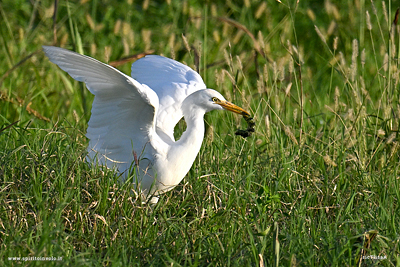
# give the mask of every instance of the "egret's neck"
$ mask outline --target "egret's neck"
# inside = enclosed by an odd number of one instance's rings
[[[185,131],[177,142],[177,145],[188,148],[191,147],[190,152],[194,152],[195,158],[200,149],[204,136],[205,127],[204,124],[204,116],[205,112],[202,110],[193,110],[193,114],[190,116],[185,116],[184,118],[187,126]],[[193,160],[194,162],[194,157]]]
[[[187,126],[186,131],[182,135],[180,139],[173,144],[168,154],[169,154],[168,160],[171,165],[176,167],[175,170],[179,170],[179,174],[175,174],[181,179],[183,179],[190,169],[201,147],[204,136],[205,127],[204,126],[204,117],[205,111],[201,109],[194,106],[189,110],[184,108],[184,118],[186,122]]]

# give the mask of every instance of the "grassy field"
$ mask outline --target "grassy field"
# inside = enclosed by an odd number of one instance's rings
[[[155,1],[151,0],[137,1],[59,1],[56,10],[53,0],[29,1],[0,1],[0,242],[0,266],[337,266],[400,266],[400,138],[399,134],[400,112],[399,84],[400,72],[400,34],[394,1],[291,1]],[[185,63],[199,71],[209,88],[215,88],[229,100],[251,111],[256,121],[256,133],[247,139],[233,135],[237,128],[247,126],[241,117],[225,112],[214,111],[206,116],[206,138],[192,169],[179,186],[162,196],[153,208],[136,201],[131,185],[118,183],[118,177],[110,170],[88,166],[85,162],[87,141],[85,134],[93,97],[82,84],[75,81],[48,60],[41,51],[41,45],[57,45],[117,65],[122,72],[130,73],[130,61],[122,65],[121,58],[146,52],[164,55]],[[33,260],[28,257],[52,257],[54,261]],[[184,124],[178,124],[177,134],[184,130]]]

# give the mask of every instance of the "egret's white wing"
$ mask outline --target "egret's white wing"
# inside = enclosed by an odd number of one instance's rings
[[[145,147],[149,142],[155,130],[155,115],[159,105],[158,98],[155,92],[114,68],[92,58],[67,50],[61,48],[44,46],[43,50],[52,62],[56,64],[62,69],[67,72],[76,80],[84,82],[91,93],[95,95],[92,107],[92,112],[90,120],[88,124],[87,136],[90,140],[89,147],[89,157],[93,159],[97,157],[98,161],[103,164],[106,163],[110,167],[116,165],[121,172],[125,171],[130,165],[133,160],[133,150],[139,158]]]
[[[207,89],[200,75],[188,66],[174,60],[160,56],[154,55],[149,55],[138,60],[132,64],[131,71],[131,76],[139,82],[148,86],[157,93],[159,100],[159,106],[156,123],[157,131],[160,135],[165,134],[174,140],[173,134],[175,126],[183,116],[181,109],[181,104],[186,97],[194,92],[203,89]]]

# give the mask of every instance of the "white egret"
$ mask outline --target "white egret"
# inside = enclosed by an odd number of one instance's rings
[[[88,148],[88,161],[97,163],[111,168],[116,167],[125,179],[132,168],[138,169],[137,176],[134,180],[136,189],[146,197],[153,197],[152,202],[157,202],[157,195],[170,190],[180,183],[190,169],[200,149],[204,135],[204,116],[207,111],[225,109],[247,117],[251,115],[243,109],[227,101],[219,92],[207,88],[199,74],[187,66],[171,59],[160,56],[150,55],[138,60],[132,64],[132,77],[127,76],[118,70],[93,58],[57,47],[43,46],[43,50],[50,60],[76,80],[85,83],[89,91],[95,96],[93,101],[90,119],[88,123],[87,136],[90,140]],[[173,133],[175,126],[183,116],[188,127],[179,140],[175,141]]]

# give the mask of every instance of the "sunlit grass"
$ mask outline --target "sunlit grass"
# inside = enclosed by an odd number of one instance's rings
[[[108,265],[125,266],[131,265],[302,266],[379,266],[398,266],[400,261],[399,234],[400,169],[399,164],[399,55],[400,37],[392,2],[360,1],[353,5],[327,1],[311,5],[299,0],[298,6],[284,2],[245,1],[240,4],[224,1],[201,4],[195,1],[135,2],[59,1],[56,24],[53,24],[53,1],[39,1],[36,5],[23,1],[7,1],[0,4],[0,58],[3,63],[0,68],[0,265],[44,265],[41,261],[23,261],[22,257],[62,257],[62,261],[45,262],[49,265],[94,266]],[[212,112],[206,116],[206,136],[201,150],[188,175],[175,189],[161,196],[158,205],[151,207],[142,204],[131,191],[130,183],[120,184],[114,171],[88,165],[85,161],[87,141],[85,134],[93,97],[84,87],[48,61],[40,51],[42,45],[55,45],[81,52],[105,62],[113,62],[130,55],[153,51],[183,62],[199,70],[209,88],[215,88],[229,100],[251,111],[256,122],[256,134],[246,139],[234,135],[236,128],[246,128],[243,118],[224,112]],[[117,67],[123,72],[130,73],[128,62]],[[380,256],[380,259],[363,259],[363,256]],[[184,125],[178,125],[177,132],[184,131]],[[7,257],[21,257],[13,261]]]

